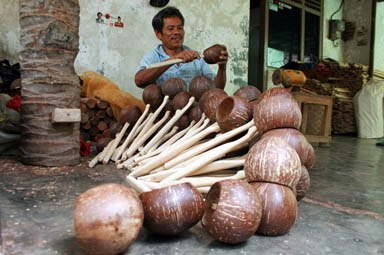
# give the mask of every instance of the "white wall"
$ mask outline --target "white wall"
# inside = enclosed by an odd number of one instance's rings
[[[373,1],[351,0],[346,0],[344,6],[344,14],[343,16],[344,20],[355,23],[356,27],[355,33],[353,39],[344,43],[344,55],[343,59],[348,62],[353,63],[357,63],[366,65],[370,65],[370,54],[371,40],[370,42],[371,34],[371,12],[372,8],[371,3]]]
[[[154,34],[151,24],[152,17],[161,9],[149,6],[149,1],[135,0],[126,1],[122,0],[92,1],[80,0],[80,50],[75,63],[75,68],[78,73],[88,70],[101,72],[118,84],[125,90],[141,98],[142,89],[136,87],[134,83],[134,75],[138,64],[143,55],[153,48],[159,43]],[[179,8],[185,18],[185,44],[201,52],[206,48],[216,43],[226,44],[230,55],[227,72],[228,78],[226,89],[227,93],[232,93],[241,85],[246,84],[248,72],[248,43],[249,1],[243,0],[234,1],[228,0],[212,0],[208,1],[202,0],[189,1],[173,0],[168,4]],[[95,20],[97,11],[110,14],[115,17],[120,16],[125,24],[125,28],[119,28],[96,24]],[[213,64],[212,68],[216,72],[217,66]]]
[[[19,0],[0,0],[0,15],[1,19],[0,26],[0,60],[7,59],[13,64],[19,62],[19,56],[20,46],[19,39],[20,35],[19,16]]]
[[[75,68],[78,73],[88,70],[101,72],[116,83],[123,89],[141,98],[142,89],[137,88],[134,82],[134,75],[138,64],[143,55],[153,48],[159,43],[154,34],[151,24],[152,17],[161,9],[149,6],[149,1],[137,0],[97,0],[91,1],[79,0],[80,8],[80,48],[78,56],[75,62]],[[230,57],[227,68],[228,80],[226,90],[230,94],[237,90],[238,86],[247,84],[248,67],[249,0],[212,0],[208,1],[202,0],[189,1],[173,0],[168,4],[178,7],[184,15],[186,21],[185,28],[186,32],[185,43],[189,46],[201,52],[206,48],[216,43],[226,44]],[[19,0],[0,0],[0,14],[2,18],[0,25],[0,59],[9,58],[13,63],[18,62],[20,48],[19,39],[20,34],[19,17]],[[125,28],[119,28],[96,24],[95,20],[97,11],[109,14],[114,17],[120,16],[125,24]],[[217,66],[213,64],[212,69],[216,72]]]
[[[375,38],[374,51],[375,54],[374,59],[374,68],[379,70],[384,71],[384,2],[380,2],[382,3],[377,3],[376,16]]]
[[[341,62],[344,62],[343,54],[344,44],[342,40],[331,41],[328,37],[329,31],[329,21],[332,14],[338,9],[340,4],[343,0],[324,0],[324,9],[323,14],[324,12],[323,27],[323,58],[331,58]],[[343,15],[343,8],[338,13],[333,16],[333,19],[342,19]]]

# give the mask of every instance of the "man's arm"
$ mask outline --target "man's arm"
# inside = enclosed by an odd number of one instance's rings
[[[155,83],[155,81],[171,66],[162,66],[164,67],[160,67],[148,69],[143,69],[137,72],[135,76],[135,82],[137,86],[143,88],[150,84]]]
[[[164,66],[155,68],[147,69],[143,69],[137,72],[135,76],[135,82],[137,86],[143,88],[148,85],[153,83],[167,70],[168,70],[171,65],[167,65],[169,66]],[[195,51],[191,50],[184,50],[179,53],[173,56],[166,60],[177,59],[183,59],[183,62],[190,62],[197,58],[200,58],[199,53]]]
[[[226,50],[226,47],[223,45],[225,49],[225,50],[221,51],[220,60],[217,64],[218,64],[218,69],[217,74],[214,80],[215,86],[217,88],[224,89],[226,82],[226,66],[228,58],[228,53]]]

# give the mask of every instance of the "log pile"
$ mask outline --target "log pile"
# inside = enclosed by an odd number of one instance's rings
[[[357,92],[361,89],[363,85],[367,83],[369,79],[368,71],[369,67],[364,65],[358,64],[341,63],[329,61],[323,61],[329,67],[330,71],[329,76],[326,81],[321,82],[321,81],[314,79],[308,79],[306,83],[303,87],[305,89],[317,93],[315,94],[332,96],[333,98],[332,131],[333,134],[343,134],[356,133],[357,131],[353,102],[353,98]]]
[[[92,98],[81,98],[80,106],[81,112],[81,122],[80,129],[81,135],[84,141],[90,141],[94,143],[98,151],[103,149],[114,137],[118,131],[122,128],[122,125],[117,122],[113,115],[112,109],[109,104],[109,103],[103,100]]]

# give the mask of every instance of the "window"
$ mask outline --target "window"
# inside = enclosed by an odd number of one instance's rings
[[[273,0],[269,0],[269,10],[268,51],[267,66],[276,67],[280,67],[292,61],[299,62],[310,62],[315,61],[319,58],[320,52],[321,8],[322,0],[287,0],[281,1]]]

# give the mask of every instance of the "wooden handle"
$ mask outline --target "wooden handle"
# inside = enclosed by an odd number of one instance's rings
[[[185,61],[182,59],[170,59],[172,60],[168,60],[161,62],[157,63],[148,65],[146,68],[147,69],[149,69],[156,68],[165,66],[181,63]]]

